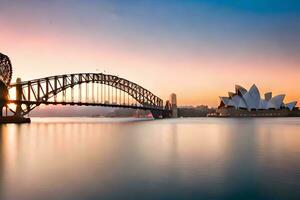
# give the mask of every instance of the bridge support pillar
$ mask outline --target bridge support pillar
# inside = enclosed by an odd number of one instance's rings
[[[172,93],[170,96],[170,101],[169,99],[171,106],[171,118],[178,118],[178,114],[177,101],[177,97],[175,93]]]
[[[0,117],[4,116],[3,115],[3,108],[7,106],[8,96],[8,89],[5,83],[1,81],[0,82]]]
[[[30,121],[30,119],[29,118],[25,118],[22,116],[21,115],[21,104],[17,104],[16,115],[14,116],[8,116],[7,112],[8,94],[8,89],[6,85],[1,80],[0,82],[0,124],[13,123],[29,123]],[[18,91],[16,96],[18,100],[21,100],[21,93],[22,95],[21,87],[16,87],[18,88],[17,91]],[[3,115],[4,109],[3,111],[4,106],[6,109],[6,114],[5,116]]]
[[[21,111],[22,113],[22,109],[20,101],[22,100],[22,85],[20,84],[21,82],[21,78],[17,78],[16,83],[17,83],[16,90],[16,101],[17,99],[16,107],[16,111],[15,115],[19,117],[21,117],[22,116]]]

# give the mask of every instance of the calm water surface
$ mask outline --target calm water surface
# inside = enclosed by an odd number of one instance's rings
[[[151,200],[162,199],[176,200],[181,199],[250,199],[273,200],[300,199],[300,119],[295,118],[259,119],[216,119],[210,118],[157,120],[119,119],[63,118],[47,118],[41,119],[35,118],[31,124],[19,125],[1,125],[0,130],[0,200],[55,200],[65,199],[69,200],[86,199],[147,199]]]

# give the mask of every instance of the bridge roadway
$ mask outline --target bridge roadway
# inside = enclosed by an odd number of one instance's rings
[[[136,109],[145,110],[151,110],[162,111],[166,111],[166,109],[162,108],[155,107],[151,106],[144,106],[136,104],[137,105],[129,105],[123,104],[125,105],[119,104],[112,104],[101,103],[77,102],[47,102],[27,101],[9,100],[8,99],[8,104],[22,104],[27,105],[25,104],[33,105],[37,105],[37,106],[42,104],[47,105],[62,105],[81,106],[96,106],[107,107],[126,108]]]

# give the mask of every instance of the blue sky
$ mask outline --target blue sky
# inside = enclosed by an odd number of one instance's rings
[[[0,26],[5,28],[0,34],[1,51],[9,55],[13,59],[15,73],[21,75],[23,79],[37,78],[53,74],[69,73],[87,70],[92,71],[98,68],[123,76],[139,83],[163,96],[167,96],[170,92],[175,92],[182,96],[182,104],[197,104],[202,102],[212,105],[217,104],[217,97],[231,88],[236,83],[248,86],[256,83],[266,90],[274,90],[278,92],[288,92],[292,94],[291,98],[299,98],[298,88],[293,83],[299,79],[295,74],[299,73],[300,51],[300,1],[292,0],[185,0],[119,0],[98,1],[60,0],[43,1],[33,0],[0,0]],[[280,85],[277,80],[285,73],[286,83]],[[184,79],[182,83],[170,84],[176,82],[179,73]],[[146,80],[141,74],[148,74],[150,78]],[[209,93],[208,97],[200,94]],[[44,70],[37,70],[42,66]]]

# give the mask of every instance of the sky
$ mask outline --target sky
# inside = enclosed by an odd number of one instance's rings
[[[260,89],[262,93],[271,91],[275,94],[286,93],[286,102],[294,100],[300,101],[299,79],[300,75],[300,1],[294,0],[121,0],[47,0],[0,0],[0,51],[10,57],[13,65],[13,79],[20,77],[25,80],[68,73],[89,72],[104,72],[120,76],[139,84],[165,100],[174,92],[178,97],[178,105],[202,105],[217,106],[219,102],[219,96],[226,96],[228,91],[233,91],[235,83],[249,88],[254,82]]]

